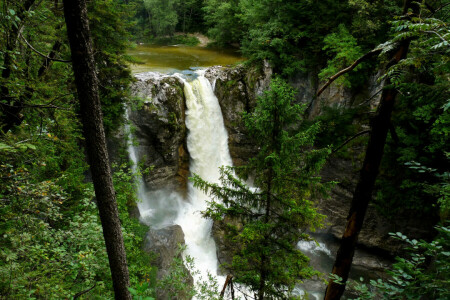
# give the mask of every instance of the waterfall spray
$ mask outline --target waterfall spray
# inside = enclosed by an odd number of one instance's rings
[[[190,168],[191,173],[197,174],[207,181],[218,183],[220,174],[219,170],[220,166],[231,166],[232,163],[228,148],[228,136],[225,128],[221,111],[217,98],[214,94],[211,84],[204,76],[204,71],[200,70],[195,72],[196,78],[189,82],[185,80],[185,92],[187,109],[186,114],[186,125],[188,129],[187,145],[191,157]],[[202,218],[200,212],[207,208],[208,197],[201,191],[195,188],[192,183],[188,185],[188,202],[180,212],[175,222],[183,228],[187,247],[186,254],[194,258],[196,266],[202,277],[205,278],[208,271],[213,275],[217,275],[218,266],[215,243],[211,235],[212,221]]]

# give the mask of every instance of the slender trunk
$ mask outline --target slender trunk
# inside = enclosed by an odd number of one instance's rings
[[[43,61],[41,66],[38,71],[38,77],[42,77],[49,68],[50,68],[52,61],[51,59],[55,58],[57,53],[58,53],[62,46],[62,44],[60,41],[56,41],[53,46],[51,51],[48,55],[48,58],[45,58]]]
[[[368,205],[371,199],[376,178],[378,174],[388,131],[391,123],[391,117],[397,92],[395,88],[389,87],[392,84],[388,78],[384,84],[384,88],[376,116],[371,121],[371,131],[365,157],[356,188],[353,197],[348,217],[346,226],[333,268],[332,273],[342,278],[343,285],[331,280],[326,290],[325,300],[340,299],[345,290],[345,284],[348,278],[359,234],[361,230]],[[391,60],[387,67],[388,68],[396,64],[407,56],[410,40],[405,40],[397,47]],[[410,1],[406,1],[404,12],[405,15]]]
[[[80,105],[80,110],[83,126],[83,131],[86,142],[87,154],[89,159],[101,222],[106,246],[116,299],[132,299],[128,290],[129,278],[126,257],[116,200],[106,146],[98,88],[98,84],[87,15],[86,0],[64,0],[64,13],[72,56],[73,67]]]

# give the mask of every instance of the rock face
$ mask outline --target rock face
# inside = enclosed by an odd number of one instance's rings
[[[155,265],[158,269],[157,276],[159,280],[163,278],[169,274],[174,258],[181,258],[181,255],[179,251],[179,246],[185,244],[183,229],[178,225],[174,225],[162,229],[156,230],[151,229],[147,234],[144,241],[144,251],[157,254]],[[157,290],[157,299],[170,299],[166,290],[160,289],[162,290]],[[193,279],[185,268],[185,274],[189,274],[185,279],[185,283],[192,287],[193,283]]]
[[[254,155],[256,150],[254,144],[248,136],[247,131],[242,121],[242,112],[249,112],[255,107],[257,99],[269,85],[272,72],[269,66],[265,65],[262,69],[246,67],[240,65],[234,68],[213,67],[208,69],[205,75],[212,83],[216,95],[219,100],[226,128],[228,132],[230,153],[235,166],[239,166],[245,163]]]
[[[152,74],[139,78],[132,88],[134,95],[143,98],[143,106],[131,112],[131,119],[136,127],[135,135],[139,144],[138,155],[140,161],[147,167],[153,166],[153,170],[144,177],[149,189],[158,189],[164,187],[174,188],[180,191],[186,191],[186,182],[189,171],[189,156],[186,145],[185,100],[182,81],[178,77]],[[250,112],[255,106],[258,98],[269,85],[272,73],[268,64],[259,68],[240,66],[231,68],[219,67],[209,68],[205,74],[212,84],[219,100],[229,137],[229,148],[234,164],[238,166],[246,163],[257,151],[255,144],[248,135],[242,120],[242,111]],[[381,84],[376,81],[378,74],[371,77],[366,86],[355,92],[333,83],[319,98],[314,100],[314,95],[320,85],[315,74],[308,74],[299,74],[290,78],[290,83],[298,90],[297,101],[308,105],[309,118],[313,118],[321,114],[324,106],[346,107],[365,106],[368,111],[375,108],[379,101]],[[332,158],[322,172],[322,177],[326,180],[340,181],[333,191],[330,199],[323,199],[317,204],[320,211],[327,216],[328,227],[325,231],[340,239],[342,235],[359,171],[362,154],[366,145],[359,145],[354,149],[355,159]],[[359,241],[362,247],[376,249],[385,253],[396,254],[401,245],[395,240],[388,238],[388,232],[400,231],[419,239],[428,233],[432,222],[413,222],[414,218],[400,217],[392,222],[379,215],[373,207],[369,207]],[[214,230],[218,251],[218,257],[223,263],[230,256],[225,251],[226,243],[223,239],[220,228],[215,224]]]
[[[270,67],[266,65],[260,70],[241,66],[230,68],[213,67],[205,73],[215,87],[215,92],[221,106],[225,124],[229,135],[229,148],[234,164],[238,166],[243,164],[256,153],[256,149],[243,124],[241,114],[245,111],[249,112],[255,107],[257,99],[269,85],[271,74]],[[314,99],[315,93],[323,83],[319,83],[316,75],[300,73],[289,79],[290,83],[298,92],[296,96],[298,102],[307,104],[310,120],[321,114],[323,107],[348,107],[363,106],[369,111],[376,108],[380,100],[382,83],[377,82],[378,74],[374,74],[368,81],[366,85],[357,91],[352,91],[333,82],[318,99]],[[327,216],[328,232],[340,239],[343,233],[354,190],[358,177],[365,145],[358,145],[353,150],[354,155],[353,159],[332,158],[322,171],[322,177],[327,180],[339,181],[338,185],[334,188],[329,199],[323,199],[317,204],[319,211]],[[362,247],[374,249],[379,252],[391,254],[397,254],[402,246],[399,242],[389,237],[389,232],[402,231],[416,238],[422,238],[426,236],[433,224],[433,220],[416,222],[409,216],[399,216],[395,221],[389,220],[378,214],[374,207],[369,207],[359,241]],[[224,248],[223,240],[219,236],[220,230],[215,230],[217,234],[216,240],[219,249]],[[219,253],[219,257],[225,260],[224,255]]]
[[[137,155],[140,162],[152,170],[143,176],[149,190],[156,190],[164,187],[173,188],[185,193],[189,166],[189,157],[186,145],[185,102],[182,81],[176,77],[153,73],[137,78],[137,82],[133,84],[132,89],[133,95],[142,99],[144,104],[139,109],[131,111],[130,118],[136,129],[134,133],[138,143]]]
[[[155,263],[158,268],[158,278],[161,278],[168,273],[167,272],[172,262],[175,257],[179,256],[179,245],[183,246],[185,244],[184,235],[181,226],[177,225],[166,227],[158,230],[150,229],[145,238],[144,243],[144,251],[149,252],[155,253],[157,256]]]
[[[381,74],[379,73],[371,76],[365,86],[361,87],[358,91],[353,91],[341,85],[333,83],[315,100],[315,95],[319,88],[319,87],[323,86],[324,82],[318,82],[317,74],[309,73],[299,73],[289,79],[289,83],[297,90],[296,99],[299,103],[303,103],[308,105],[308,110],[309,118],[312,119],[321,114],[324,107],[332,107],[341,108],[345,107],[349,108],[364,104],[372,109],[376,108],[379,102],[381,94],[379,92],[383,83],[376,82]]]
[[[420,239],[428,239],[432,228],[435,224],[435,220],[415,217],[404,214],[397,215],[395,219],[385,217],[379,214],[375,206],[370,204],[366,213],[363,226],[359,236],[358,244],[365,249],[371,249],[376,252],[393,256],[398,255],[405,245],[398,240],[391,238],[389,233],[394,232],[401,232],[407,235],[411,238]],[[323,199],[317,204],[319,211],[327,216],[326,222],[328,226],[325,231],[332,234],[337,238],[341,238],[345,229],[346,221],[362,163],[360,161],[341,158],[331,158],[322,171],[322,178],[327,181],[337,181],[338,183],[333,189],[329,198]],[[361,149],[356,149],[355,153],[361,153],[365,149],[360,145]]]

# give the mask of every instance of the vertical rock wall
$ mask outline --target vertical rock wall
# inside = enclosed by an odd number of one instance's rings
[[[140,98],[140,104],[131,111],[130,118],[135,128],[134,133],[138,147],[137,156],[145,168],[149,168],[150,172],[144,173],[144,179],[150,191],[165,188],[174,188],[182,192],[186,192],[186,185],[189,169],[189,156],[186,145],[185,106],[183,83],[179,78],[172,76],[165,76],[155,73],[139,77],[132,87],[133,96]]]

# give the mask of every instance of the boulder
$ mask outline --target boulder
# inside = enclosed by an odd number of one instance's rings
[[[181,258],[181,254],[178,247],[185,245],[184,234],[180,225],[172,225],[158,230],[150,229],[147,234],[144,241],[144,251],[156,254],[156,259],[154,263],[158,269],[157,274],[157,279],[160,280],[170,274],[174,258]],[[157,289],[157,299],[186,299],[182,295],[176,298],[170,298],[167,293],[169,291],[162,289]],[[185,284],[192,287],[193,285],[193,279],[190,273],[183,265],[184,270],[183,273],[188,274],[187,278],[183,278]]]

